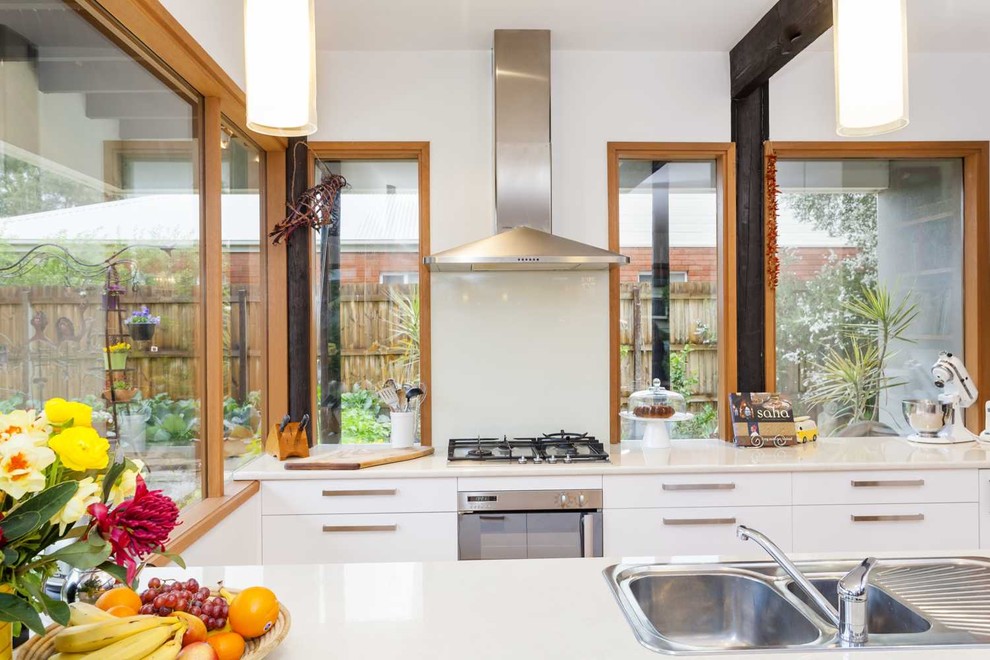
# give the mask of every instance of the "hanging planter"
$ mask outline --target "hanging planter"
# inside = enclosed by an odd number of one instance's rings
[[[132,312],[131,316],[127,318],[124,322],[128,327],[129,335],[136,341],[148,341],[152,339],[155,333],[156,328],[160,323],[160,317],[151,315],[148,306],[143,306],[140,310]]]
[[[120,309],[120,296],[127,290],[123,286],[116,284],[111,284],[106,286],[103,296],[103,309],[106,311],[116,311]]]

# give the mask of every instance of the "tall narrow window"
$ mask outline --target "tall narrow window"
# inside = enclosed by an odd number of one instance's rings
[[[423,377],[420,323],[423,317],[420,276],[421,268],[420,166],[416,159],[382,160],[322,160],[316,175],[342,174],[349,184],[338,200],[339,225],[322,229],[316,237],[315,300],[318,355],[317,364],[318,438],[323,443],[383,443],[390,439],[390,414],[375,392],[390,378],[398,385],[419,383]]]
[[[250,141],[224,126],[222,145],[222,191],[221,204],[224,284],[223,288],[224,398],[223,402],[225,471],[228,472],[261,452],[262,394],[264,347],[264,283],[261,268],[261,247],[262,173],[264,169],[264,153]]]
[[[966,358],[964,339],[964,250],[963,159],[932,160],[778,160],[780,282],[776,292],[776,389],[794,395],[797,412],[814,416],[825,435],[911,434],[901,412],[903,398],[937,398],[929,370],[941,350]]]
[[[623,410],[631,393],[650,387],[655,382],[686,397],[692,419],[671,425],[671,437],[690,438],[715,437],[718,433],[720,337],[719,246],[721,214],[718,168],[715,160],[684,161],[633,156],[619,158],[617,165],[617,199],[619,251],[632,261],[619,269],[618,295],[619,401]],[[621,427],[621,439],[642,439],[646,424],[625,417]]]
[[[41,406],[46,399],[58,396],[92,405],[94,427],[149,467],[149,481],[183,505],[201,497],[200,373],[202,356],[200,337],[200,140],[201,112],[199,98],[88,23],[71,3],[50,2],[36,7],[4,4],[0,9],[4,45],[0,78],[0,204],[0,409]]]

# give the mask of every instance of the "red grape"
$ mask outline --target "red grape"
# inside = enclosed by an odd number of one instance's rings
[[[198,591],[197,595],[199,596],[199,600],[203,601],[207,600],[210,596],[210,592],[209,588],[205,587],[201,587]]]
[[[193,604],[193,606],[189,609],[189,613],[194,616],[199,617],[203,612],[199,605]]]
[[[166,597],[163,595],[158,595],[153,599],[153,604],[156,609],[159,609],[166,606]]]
[[[149,604],[145,604],[140,608],[139,613],[145,615],[155,614],[155,609],[153,605]]]
[[[158,589],[162,584],[160,578],[154,577],[149,580],[148,584],[149,588],[154,589]]]
[[[198,591],[200,587],[198,582],[195,578],[191,578],[185,582],[185,589],[189,591],[194,592]]]
[[[176,609],[183,611],[187,611],[188,607],[188,601],[184,598],[179,598],[176,603]]]
[[[177,603],[177,598],[174,592],[170,592],[168,595],[164,596],[164,605],[167,607],[172,608],[176,607]]]
[[[160,607],[157,611],[158,616],[165,617],[169,616],[172,612],[171,608],[165,607]]]
[[[156,596],[155,591],[147,590],[142,593],[141,598],[143,604],[147,604],[152,602]]]

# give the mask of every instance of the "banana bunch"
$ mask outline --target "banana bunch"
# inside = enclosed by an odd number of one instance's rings
[[[71,626],[73,614],[80,622],[95,619],[100,616],[84,607],[77,607],[71,609],[70,626],[57,633],[54,639],[56,654],[53,660],[174,660],[181,649],[181,641],[187,625],[175,617],[161,617],[150,615],[139,615],[119,618],[111,615],[109,619],[98,620]]]

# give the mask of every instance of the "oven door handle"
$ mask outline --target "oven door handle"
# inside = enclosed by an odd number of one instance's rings
[[[583,541],[582,546],[582,557],[593,557],[595,553],[594,549],[595,545],[595,514],[591,513],[582,514],[581,520]]]

